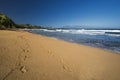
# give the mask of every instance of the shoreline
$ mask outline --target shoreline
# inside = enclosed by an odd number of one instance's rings
[[[113,52],[111,49],[107,49],[100,47],[90,45],[86,44],[84,44],[73,42],[67,41],[62,39],[54,38],[56,37],[51,37],[39,34],[30,32],[28,31],[23,30],[23,31],[34,34],[36,35],[45,37],[50,38],[52,39],[61,41],[73,44],[80,45],[93,48],[102,50],[112,53],[116,54],[120,54],[120,52],[114,50]]]
[[[99,48],[95,48],[88,46],[76,44],[60,40],[58,40],[41,35],[39,35],[31,33],[24,31],[8,31],[2,30],[4,31],[0,31],[0,72],[0,79],[5,80],[9,80],[7,79],[14,80],[62,80],[120,80],[120,75],[119,77],[120,71],[120,56],[119,54],[115,54],[112,52],[107,51]]]

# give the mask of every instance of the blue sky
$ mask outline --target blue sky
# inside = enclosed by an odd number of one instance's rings
[[[57,27],[62,26],[66,26],[71,25],[69,26],[80,25],[88,26],[105,27],[120,27],[120,0],[0,0],[0,12],[3,13],[7,15],[14,20],[14,22],[21,24],[28,23],[34,25],[51,26]]]

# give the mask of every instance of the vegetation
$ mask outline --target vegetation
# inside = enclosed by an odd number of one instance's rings
[[[45,27],[37,26],[38,25],[33,26],[29,24],[15,24],[10,18],[3,14],[0,14],[0,29],[41,29],[42,28],[43,29]]]
[[[33,26],[29,24],[16,24],[16,28],[23,29],[40,29],[44,27],[39,26],[35,26],[37,25]]]
[[[0,29],[4,29],[8,28],[6,29],[15,28],[15,23],[9,18],[5,15],[4,14],[0,14]]]

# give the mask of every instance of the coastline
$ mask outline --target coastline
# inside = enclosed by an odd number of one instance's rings
[[[67,30],[67,32],[63,30],[53,30],[55,31],[47,30],[26,30],[24,31],[28,31],[28,32],[40,35],[46,36],[52,38],[50,37],[55,38],[59,40],[66,41],[64,42],[76,43],[80,45],[90,46],[90,47],[103,49],[108,51],[112,51],[114,53],[120,54],[120,50],[119,46],[120,47],[119,43],[120,43],[119,37],[118,35],[114,35],[106,34],[106,32],[112,32],[111,30],[107,31],[101,30],[103,31],[99,30],[93,30],[95,31],[91,30],[93,31],[88,30],[87,31],[85,30],[77,30],[73,31],[75,30],[70,31],[72,30]],[[71,32],[75,32],[77,33],[78,31],[78,34],[75,34]],[[91,34],[88,34],[89,32],[90,31]],[[100,32],[99,34],[96,32]],[[116,30],[115,32],[117,32]]]
[[[66,42],[59,40],[52,39],[44,36],[33,34],[28,32],[20,31],[6,31],[2,30],[4,31],[0,31],[0,72],[0,79],[7,80],[7,79],[16,80],[41,80],[90,80],[119,80],[120,78],[119,73],[120,75],[120,56],[119,54],[115,54],[112,52],[100,49],[82,45]]]

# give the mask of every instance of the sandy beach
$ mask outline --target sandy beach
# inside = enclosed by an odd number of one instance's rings
[[[80,45],[75,44],[62,41],[49,38],[43,36],[37,35],[31,33],[20,31],[13,31],[1,30],[0,33],[0,80],[120,80],[120,55],[107,51],[96,48]]]

